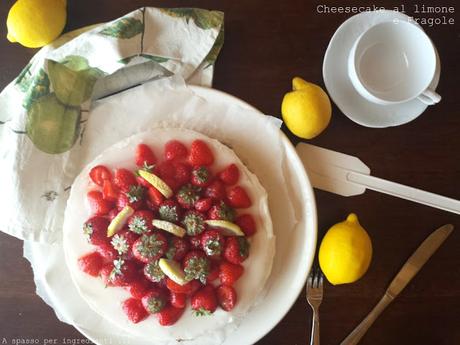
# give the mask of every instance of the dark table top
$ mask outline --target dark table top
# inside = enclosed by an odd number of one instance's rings
[[[313,2],[298,0],[275,1],[265,0],[238,1],[224,0],[218,2],[207,0],[184,1],[98,0],[69,1],[67,31],[91,24],[111,20],[144,5],[169,7],[188,6],[217,9],[225,12],[225,43],[216,65],[214,87],[243,99],[268,114],[279,114],[282,96],[290,89],[291,78],[297,75],[322,85],[322,60],[327,45],[335,30],[350,14],[318,14],[316,6],[325,3],[329,6],[385,6],[389,8],[404,5],[406,13],[418,17],[442,18],[445,14],[422,13],[422,5],[455,6],[456,1],[395,2],[389,1],[341,1]],[[415,121],[399,127],[383,129],[372,129],[359,126],[348,119],[335,106],[330,127],[311,143],[358,156],[371,167],[374,175],[460,200],[460,99],[458,90],[460,57],[460,33],[458,24],[423,25],[437,47],[442,61],[442,73],[438,90],[443,98],[440,104],[429,108]],[[438,226],[449,222],[460,228],[460,216],[370,191],[362,195],[346,198],[316,190],[320,238],[331,225],[341,220],[351,211],[358,213],[361,221],[373,239],[374,257],[368,273],[355,284],[336,286],[326,284],[324,301],[321,306],[321,343],[326,345],[339,343],[362,319],[379,299],[400,267],[425,237]],[[380,317],[362,340],[362,344],[460,344],[460,229],[457,229],[396,300]],[[32,272],[29,264],[22,256],[22,242],[0,232],[0,340],[2,344],[34,339],[43,345],[45,339],[57,339],[57,344],[85,339],[74,328],[59,321],[52,310],[36,295]],[[311,313],[303,291],[285,318],[258,344],[305,344],[309,338]],[[6,39],[6,24],[0,28],[0,88],[5,87],[21,70],[36,51],[9,43]],[[5,23],[8,11],[14,1],[7,0],[0,3],[0,22]],[[447,17],[459,22],[458,7]],[[299,141],[290,135],[293,142]]]

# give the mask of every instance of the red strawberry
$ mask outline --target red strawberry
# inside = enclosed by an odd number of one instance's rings
[[[113,261],[113,268],[109,275],[108,280],[114,286],[126,286],[134,280],[135,280],[138,274],[138,266],[132,261],[119,258]]]
[[[231,164],[224,169],[224,170],[219,173],[218,174],[219,178],[227,185],[231,185],[236,184],[238,180],[240,175],[238,168],[235,164]]]
[[[114,202],[118,199],[119,191],[117,187],[109,180],[104,180],[103,183],[103,188],[102,192],[103,196],[104,199],[109,201]]]
[[[167,161],[164,161],[156,166],[155,169],[154,173],[164,180],[169,178],[173,179],[175,175],[175,170],[174,166],[171,162]]]
[[[187,163],[179,162],[175,162],[174,165],[175,170],[174,179],[178,185],[183,185],[189,182],[190,180],[191,172],[191,168]]]
[[[207,285],[202,288],[193,294],[191,298],[191,306],[194,311],[196,316],[200,316],[212,314],[216,310],[217,306],[217,297],[213,285]]]
[[[176,261],[178,261],[182,260],[189,249],[189,245],[188,241],[182,238],[177,237],[173,236],[169,241],[169,247],[165,255],[168,259],[172,259]]]
[[[163,220],[165,220],[174,223],[178,223],[182,216],[183,211],[177,202],[173,200],[166,200],[160,204],[159,211],[158,209],[159,217]]]
[[[185,184],[187,185],[182,186],[179,191],[178,191],[176,196],[177,200],[182,207],[186,209],[190,209],[194,207],[195,202],[199,200],[200,198],[200,188],[197,187],[190,184]]]
[[[140,299],[145,295],[149,288],[149,286],[148,288],[149,283],[145,278],[141,278],[136,280],[135,280],[128,284],[125,288],[131,295],[133,298]]]
[[[150,281],[155,283],[159,283],[163,281],[165,277],[165,275],[159,266],[158,261],[159,260],[155,260],[148,263],[144,266],[143,271],[145,277]]]
[[[220,285],[216,290],[217,297],[219,304],[223,310],[228,311],[232,310],[234,307],[236,303],[237,299],[237,295],[235,289],[231,286],[224,285]]]
[[[113,270],[114,266],[112,262],[110,262],[105,264],[104,264],[101,270],[100,271],[100,275],[102,279],[102,280],[106,287],[113,286],[115,286],[114,285],[109,278],[111,277],[111,274]]]
[[[201,234],[197,234],[199,235],[192,236],[188,236],[188,239],[190,244],[190,248],[193,249],[201,249]]]
[[[144,205],[145,193],[145,189],[140,186],[134,186],[133,184],[128,192],[121,192],[118,197],[117,202],[117,207],[119,210],[123,209],[127,205],[131,206],[135,210],[142,208]]]
[[[120,231],[113,236],[112,237],[110,242],[112,246],[117,252],[119,256],[123,256],[123,258],[130,259],[132,258],[132,247],[135,242],[139,237],[138,235],[133,232],[129,231],[125,229],[125,230]]]
[[[207,277],[207,283],[209,283],[219,278],[219,274],[220,270],[219,268],[220,262],[215,260],[212,260],[211,262],[211,266],[210,271]]]
[[[228,237],[225,244],[225,248],[223,252],[224,258],[231,263],[236,264],[241,264],[249,255],[249,244],[245,237]]]
[[[222,284],[227,285],[232,285],[240,278],[244,271],[244,266],[234,264],[224,261],[220,263],[220,268],[219,277]]]
[[[86,273],[94,277],[98,276],[102,268],[103,264],[103,260],[102,256],[98,253],[96,252],[92,252],[92,253],[84,255],[78,259],[78,265],[81,270]]]
[[[135,156],[135,160],[136,166],[141,167],[150,166],[156,163],[156,158],[153,152],[150,147],[144,144],[139,144],[136,148]]]
[[[118,257],[118,253],[113,247],[110,243],[104,243],[97,246],[96,251],[103,257],[105,261],[111,262],[117,258]]]
[[[107,233],[107,229],[109,225],[109,221],[105,218],[98,216],[96,216],[89,219],[84,223],[83,228],[83,232],[89,243],[94,245],[98,245],[103,244],[108,242]]]
[[[109,201],[104,199],[102,193],[98,191],[91,191],[87,193],[87,197],[91,211],[94,215],[105,215],[109,213],[113,207],[113,203]]]
[[[212,257],[216,257],[220,256],[224,249],[225,241],[224,236],[217,230],[207,230],[202,233],[201,239],[201,245],[203,250],[207,255]]]
[[[156,260],[163,256],[167,249],[168,245],[166,237],[162,233],[158,232],[155,232],[150,235],[143,235],[134,243],[132,248],[135,258],[141,262],[148,263]]]
[[[186,294],[180,293],[171,292],[170,295],[170,302],[173,307],[184,309],[186,305],[186,300],[187,296]]]
[[[210,269],[210,260],[206,256],[205,252],[198,250],[192,250],[186,254],[183,260],[183,265],[185,276],[187,280],[198,279],[204,284],[206,283],[206,277],[208,276]]]
[[[108,220],[111,221],[117,216],[119,212],[118,208],[113,208],[107,215]]]
[[[212,151],[204,141],[198,139],[192,142],[188,159],[191,165],[196,166],[200,166],[204,165],[207,166],[212,165],[214,161],[214,157]]]
[[[147,198],[157,209],[163,201],[164,200],[164,196],[155,188],[151,186],[147,190]]]
[[[247,208],[251,206],[252,204],[250,199],[244,188],[239,186],[238,186],[231,188],[227,193],[227,198],[229,205],[235,208]]]
[[[165,148],[164,155],[166,160],[169,161],[177,159],[184,158],[187,156],[187,148],[180,141],[176,140],[170,140],[165,144]]]
[[[112,177],[112,174],[108,168],[104,166],[100,165],[99,165],[92,168],[89,173],[90,179],[97,185],[102,187],[104,182],[104,181],[108,180],[110,181]]]
[[[217,205],[212,206],[208,212],[208,218],[212,220],[226,220],[232,222],[234,221],[235,217],[235,210],[226,204],[226,203],[222,201],[216,204]]]
[[[193,293],[201,287],[201,284],[196,280],[192,280],[187,283],[183,285],[180,285],[176,283],[172,280],[168,278],[166,278],[166,286],[171,292],[184,294],[189,295]]]
[[[206,212],[211,208],[212,204],[212,199],[210,198],[202,198],[204,199],[199,199],[195,204],[194,206],[197,211],[204,213]]]
[[[148,317],[148,313],[144,308],[140,300],[133,298],[129,298],[122,303],[122,308],[125,313],[130,321],[134,323],[138,323]]]
[[[129,192],[132,186],[133,186],[137,185],[137,181],[135,175],[130,171],[126,169],[122,168],[115,170],[115,172],[113,180],[114,184],[122,191],[125,192]]]
[[[245,234],[248,238],[256,233],[256,224],[254,218],[249,214],[244,214],[239,216],[238,216],[235,221],[235,222],[241,229]]]
[[[145,234],[149,232],[153,231],[153,227],[152,222],[154,218],[153,212],[146,210],[138,210],[140,211],[135,211],[133,215],[128,219],[128,229],[137,234]]]
[[[166,294],[163,291],[156,287],[153,287],[149,289],[149,290],[142,298],[142,304],[147,311],[152,314],[157,313],[163,309],[165,307],[167,300]]]
[[[192,210],[186,212],[182,221],[182,223],[186,230],[188,235],[190,236],[194,236],[202,233],[206,228],[205,217],[200,213],[196,211]]]
[[[207,187],[211,182],[211,177],[212,179],[211,173],[207,167],[203,166],[198,166],[200,167],[195,167],[191,172],[191,183],[196,186],[201,187]]]
[[[225,186],[221,180],[216,179],[205,189],[204,194],[205,196],[219,201],[224,199],[226,195],[225,190]]]
[[[158,319],[159,324],[163,326],[168,326],[172,325],[178,321],[178,320],[182,315],[185,309],[183,308],[177,308],[173,306],[165,306],[160,312],[155,314]]]

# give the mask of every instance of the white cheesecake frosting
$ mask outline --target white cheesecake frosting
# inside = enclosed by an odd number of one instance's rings
[[[275,250],[275,240],[268,205],[267,194],[257,178],[241,161],[233,150],[216,140],[195,131],[176,128],[157,128],[132,136],[114,145],[106,150],[85,167],[73,182],[65,214],[64,231],[64,249],[67,263],[72,279],[81,295],[93,310],[133,336],[158,342],[173,343],[177,341],[204,344],[218,344],[224,341],[226,334],[234,330],[250,309],[262,296],[266,280],[270,274]],[[214,153],[215,160],[211,171],[215,173],[231,163],[236,164],[241,172],[238,184],[246,189],[252,201],[252,207],[238,212],[251,214],[256,217],[257,233],[250,238],[250,255],[244,263],[245,272],[235,285],[238,297],[237,304],[232,311],[226,312],[219,308],[211,316],[199,317],[194,316],[189,305],[177,323],[169,327],[161,326],[153,315],[138,324],[131,323],[122,310],[121,302],[131,296],[125,289],[117,287],[105,287],[101,279],[92,277],[79,270],[77,263],[79,257],[94,250],[94,246],[87,243],[82,231],[82,224],[91,216],[86,200],[86,194],[93,185],[88,176],[90,169],[100,163],[112,169],[119,168],[135,169],[134,159],[135,147],[141,143],[150,145],[158,159],[163,160],[164,144],[173,139],[179,140],[189,147],[192,141],[196,139],[204,140]]]

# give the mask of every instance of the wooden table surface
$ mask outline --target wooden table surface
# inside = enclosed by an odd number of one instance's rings
[[[338,344],[362,319],[379,299],[402,264],[432,230],[445,223],[452,223],[458,228],[397,299],[380,317],[362,340],[362,344],[430,344],[445,345],[460,344],[460,216],[370,191],[360,196],[346,198],[316,190],[320,238],[331,225],[341,220],[351,211],[356,212],[373,240],[374,256],[368,273],[355,284],[336,286],[326,284],[324,301],[321,306],[321,345]],[[279,114],[282,96],[290,89],[291,78],[297,75],[322,85],[322,60],[327,45],[335,30],[350,14],[319,14],[317,4],[366,6],[374,4],[389,7],[404,5],[407,13],[419,17],[442,18],[442,14],[413,13],[423,5],[454,6],[455,0],[415,2],[329,1],[325,2],[294,0],[279,1],[265,0],[235,1],[231,0],[159,1],[124,0],[69,0],[67,31],[91,24],[111,20],[144,5],[169,7],[188,6],[217,9],[225,12],[225,43],[216,65],[214,87],[244,100],[268,114]],[[371,167],[374,175],[451,197],[460,200],[460,100],[459,93],[460,37],[459,24],[423,26],[439,51],[442,63],[442,73],[438,91],[443,97],[440,104],[427,109],[425,113],[413,122],[396,128],[372,129],[359,126],[347,118],[334,105],[332,122],[326,131],[311,143],[358,156]],[[22,242],[0,232],[0,344],[34,340],[42,344],[49,338],[57,339],[57,344],[80,341],[85,338],[72,327],[59,321],[52,310],[36,295],[32,272],[29,264],[22,256]],[[305,344],[309,338],[311,314],[303,291],[292,308],[274,329],[257,344]],[[6,41],[6,25],[2,25],[0,33],[0,89],[14,79],[36,51]],[[0,5],[0,22],[5,23],[8,11],[14,0],[3,0]],[[458,14],[446,15],[458,22]]]

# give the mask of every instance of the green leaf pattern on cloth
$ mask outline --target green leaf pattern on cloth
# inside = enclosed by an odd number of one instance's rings
[[[117,38],[125,39],[129,39],[143,32],[144,28],[144,24],[140,20],[133,18],[129,17],[125,17],[120,19],[109,26],[100,31],[100,34]]]
[[[43,96],[49,94],[50,90],[50,82],[47,74],[43,68],[41,68],[38,73],[34,76],[30,82],[23,82],[23,87],[28,83],[28,88],[26,89],[23,103],[23,107],[29,110],[33,102],[34,102]]]
[[[176,17],[180,17],[185,18],[187,22],[191,19],[194,21],[195,25],[202,29],[207,29],[218,28],[222,24],[223,18],[223,13],[218,11],[211,11],[202,9],[194,8],[173,8],[171,9],[159,9],[164,13],[171,16]]]
[[[18,86],[21,91],[26,92],[30,85],[32,81],[32,76],[30,71],[32,64],[28,63],[25,68],[24,68],[16,79],[15,84]]]
[[[218,56],[223,46],[224,42],[224,27],[222,26],[214,45],[208,54],[205,58],[206,65],[205,68],[207,68],[213,65],[217,59]]]
[[[138,57],[142,57],[147,60],[154,61],[158,63],[163,63],[169,61],[169,58],[157,56],[146,54],[137,54],[139,55],[130,56],[119,60],[118,62],[124,65],[125,65],[131,62],[134,58]]]

